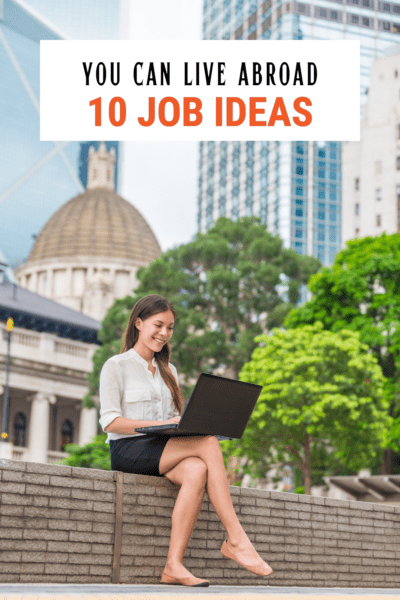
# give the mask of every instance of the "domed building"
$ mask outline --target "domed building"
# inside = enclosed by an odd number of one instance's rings
[[[97,152],[91,147],[89,154],[87,191],[71,199],[52,215],[36,238],[27,261],[15,269],[16,280],[19,285],[100,321],[102,320],[115,299],[130,294],[137,285],[136,272],[139,267],[148,265],[161,254],[161,248],[153,232],[145,219],[135,207],[114,191],[114,177],[115,155],[113,148],[108,153],[103,142]]]

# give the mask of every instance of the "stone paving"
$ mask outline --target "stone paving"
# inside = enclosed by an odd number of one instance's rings
[[[400,589],[337,588],[305,588],[261,586],[222,586],[214,585],[207,588],[190,588],[183,586],[150,585],[76,584],[63,585],[59,584],[16,584],[0,584],[0,600],[40,600],[48,598],[55,600],[94,600],[98,598],[103,600],[105,596],[110,600],[135,600],[151,600],[159,596],[165,598],[175,598],[179,596],[181,600],[195,596],[199,599],[203,597],[207,600],[229,600],[233,597],[237,600],[246,600],[252,596],[277,596],[281,600],[294,600],[300,598],[304,600],[308,597],[312,600],[340,600],[353,600],[358,597],[370,600],[381,600],[385,595],[393,599],[400,599]]]

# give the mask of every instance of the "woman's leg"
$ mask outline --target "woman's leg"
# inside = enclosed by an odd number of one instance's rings
[[[177,577],[187,577],[192,574],[182,565],[183,557],[199,514],[204,495],[207,476],[207,468],[204,462],[200,459],[196,457],[188,457],[180,462],[164,475],[171,481],[181,486],[177,497],[172,515],[172,522],[170,543],[165,570],[167,574]]]
[[[236,515],[231,498],[220,445],[215,436],[194,436],[192,437],[174,437],[169,439],[162,454],[159,465],[160,474],[166,473],[187,457],[196,457],[202,459],[207,468],[207,492],[210,500],[228,535],[230,549],[238,556],[243,556],[248,561],[262,560],[257,553],[247,536]]]

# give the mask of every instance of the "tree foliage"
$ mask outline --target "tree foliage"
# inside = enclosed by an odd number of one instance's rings
[[[383,391],[384,377],[375,357],[368,352],[368,346],[360,341],[360,334],[346,329],[334,332],[324,330],[321,321],[314,324],[284,331],[274,327],[270,335],[257,336],[256,341],[262,346],[255,349],[249,362],[244,365],[240,373],[241,380],[263,385],[263,389],[241,441],[224,442],[224,453],[248,457],[252,469],[256,468],[258,476],[264,477],[271,465],[287,463],[300,468],[303,474],[306,493],[310,493],[313,473],[313,458],[323,451],[329,451],[336,461],[355,471],[369,466],[380,450],[387,442],[387,432],[391,420],[388,414],[388,405]]]
[[[234,222],[222,216],[206,234],[198,233],[192,241],[167,251],[145,268],[138,269],[139,285],[133,295],[116,301],[105,316],[99,336],[103,345],[94,355],[92,372],[89,377],[90,390],[84,401],[86,406],[93,406],[92,399],[98,390],[99,373],[106,359],[120,351],[120,340],[132,307],[138,299],[148,294],[160,294],[172,302],[177,312],[176,324],[171,342],[172,360],[180,373],[185,374],[189,383],[201,372],[213,372],[217,369],[228,369],[228,373],[235,379],[242,366],[250,357],[255,345],[254,338],[272,327],[281,325],[288,312],[298,302],[300,286],[308,282],[309,276],[320,268],[320,262],[313,257],[302,256],[290,249],[285,249],[280,238],[269,233],[258,217],[243,217]],[[277,287],[282,284],[282,274],[287,278],[287,302],[279,295]],[[189,386],[182,389],[184,397],[188,394]]]
[[[344,328],[360,332],[361,341],[366,343],[376,357],[386,379],[385,392],[390,404],[388,409],[391,416],[397,417],[391,438],[393,443],[400,428],[400,394],[398,385],[400,373],[400,234],[388,235],[384,233],[381,236],[350,240],[342,251],[338,253],[332,267],[322,269],[311,277],[308,286],[313,295],[310,301],[300,307],[290,311],[284,323],[286,327],[292,328],[321,321],[326,329],[337,332]],[[383,468],[384,472],[391,472],[390,455]]]
[[[71,454],[57,463],[58,464],[76,467],[111,470],[110,456],[109,447],[105,442],[108,434],[95,435],[91,442],[81,447],[76,444],[67,444],[65,447],[65,451]]]

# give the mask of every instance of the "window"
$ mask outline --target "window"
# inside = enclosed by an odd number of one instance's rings
[[[397,68],[394,72],[394,77],[397,78],[398,76],[398,72]]]
[[[14,418],[13,429],[14,438],[13,443],[14,446],[19,446],[26,447],[26,415],[22,412],[18,412]]]
[[[382,161],[380,160],[376,160],[374,164],[375,170],[375,174],[380,174],[382,171]]]
[[[359,190],[359,186],[360,182],[359,178],[356,178],[355,181],[355,190]]]
[[[68,444],[73,443],[73,425],[71,421],[67,419],[63,422],[63,424],[61,430],[60,452],[61,451],[65,451],[64,446]]]
[[[383,5],[383,10],[386,12],[390,12],[390,3],[384,2]]]
[[[358,237],[359,235],[359,228],[356,228],[355,231],[355,237]]]
[[[375,191],[375,198],[378,202],[379,201],[382,199],[381,191],[381,188],[377,188]]]
[[[400,140],[400,123],[396,125],[396,139]]]
[[[377,227],[381,226],[381,215],[379,214],[377,215],[376,216],[376,226],[379,226]]]
[[[359,20],[359,19],[358,15],[352,14],[351,17],[351,22],[354,24],[358,24]]]
[[[359,203],[356,203],[355,206],[355,215],[359,215],[360,213],[360,207]]]
[[[400,170],[400,156],[397,156],[396,159],[396,169],[399,170]]]
[[[363,16],[362,21],[363,26],[369,27],[370,23],[370,19],[368,17],[364,17]]]

